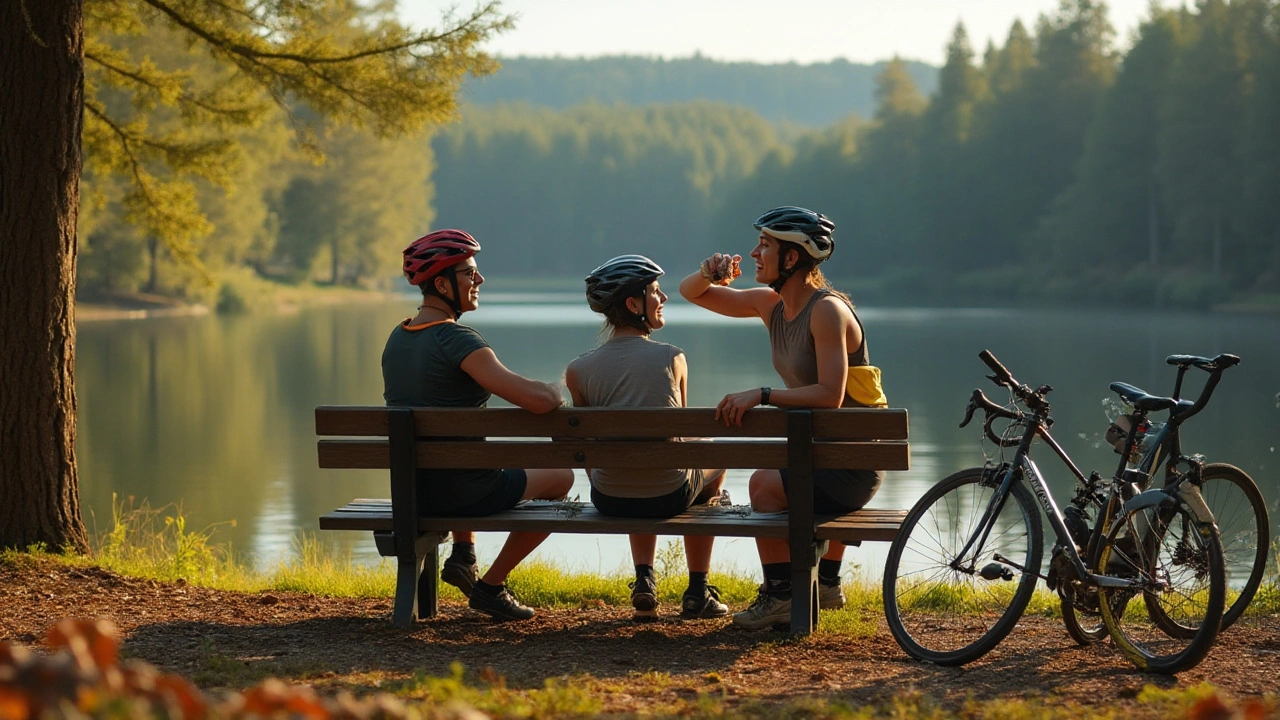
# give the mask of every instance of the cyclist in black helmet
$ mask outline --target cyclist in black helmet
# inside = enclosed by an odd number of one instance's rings
[[[590,308],[606,317],[607,341],[570,362],[564,379],[576,406],[653,407],[685,407],[687,397],[687,362],[680,348],[651,340],[650,333],[664,326],[663,306],[667,298],[657,282],[664,271],[649,258],[639,255],[625,255],[609,260],[586,277],[586,294]],[[616,516],[662,518],[675,516],[693,505],[719,498],[724,470],[681,469],[651,470],[591,468],[591,501],[601,513]],[[681,616],[689,619],[722,617],[728,614],[728,607],[720,602],[717,588],[706,583],[714,536],[685,536],[685,547],[690,582],[682,598]],[[655,618],[658,602],[653,568],[657,536],[633,534],[629,537],[637,578],[630,588],[637,619]]]
[[[741,257],[717,253],[704,260],[699,270],[681,281],[680,292],[690,302],[729,317],[759,317],[769,330],[774,367],[785,382],[785,388],[754,388],[725,396],[717,406],[717,418],[740,426],[743,414],[759,404],[787,407],[833,408],[860,404],[848,395],[850,367],[870,366],[862,327],[847,296],[832,289],[818,268],[834,252],[834,223],[818,212],[787,205],[766,212],[753,223],[759,239],[749,256],[755,260],[755,280],[767,286],[741,290],[727,287],[737,275]],[[764,578],[758,597],[747,610],[734,615],[735,624],[752,630],[790,621],[790,557],[786,539],[757,538]],[[859,509],[871,499],[881,483],[882,474],[874,471],[819,470],[814,472],[815,511],[833,514]],[[750,481],[751,504],[755,511],[772,512],[786,510],[787,470],[755,470]],[[839,580],[843,546],[835,543],[819,563],[819,604],[821,608],[843,607],[844,599]]]

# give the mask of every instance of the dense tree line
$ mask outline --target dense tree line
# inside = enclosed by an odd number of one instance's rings
[[[721,206],[719,229],[777,202],[811,203],[835,217],[847,251],[832,259],[830,274],[862,279],[866,297],[904,302],[957,301],[991,303],[1019,300],[1201,306],[1280,292],[1280,8],[1274,0],[1202,0],[1193,8],[1153,9],[1126,55],[1115,53],[1104,2],[1064,0],[1057,14],[1040,18],[1033,33],[1015,23],[1002,47],[986,47],[980,62],[961,25],[951,39],[937,89],[924,104],[903,68],[892,64],[879,78],[880,106],[873,121],[844,136],[830,136],[751,178]]]
[[[437,167],[434,177],[439,226],[462,226],[475,234],[485,248],[485,271],[508,278],[536,276],[579,277],[609,257],[626,252],[645,252],[661,263],[696,263],[713,232],[712,215],[718,200],[755,172],[765,154],[783,149],[770,125],[752,111],[727,105],[700,102],[642,107],[586,105],[559,111],[522,105],[472,106],[462,109],[462,121],[439,133],[433,143]]]
[[[704,100],[748,107],[774,124],[793,124],[814,128],[828,126],[853,113],[868,118],[875,110],[874,93],[875,80],[887,62],[860,64],[839,59],[824,63],[788,64],[728,63],[697,55],[687,58],[670,59],[621,56],[588,59],[516,57],[503,59],[502,72],[469,81],[464,87],[462,98],[475,105],[520,102],[535,106],[563,109],[589,102],[637,105],[664,104]],[[905,61],[905,68],[922,92],[933,92],[938,69],[920,61]]]
[[[687,263],[712,250],[746,251],[753,239],[749,221],[767,207],[787,203],[816,207],[837,220],[840,246],[827,274],[851,284],[864,301],[904,303],[1106,302],[1200,306],[1280,292],[1280,11],[1275,0],[1203,0],[1193,8],[1153,9],[1125,53],[1118,52],[1103,2],[1063,0],[1058,10],[1028,27],[1015,22],[1002,43],[976,50],[960,24],[946,44],[947,59],[931,88],[920,86],[917,67],[895,58],[876,75],[871,113],[846,115],[821,129],[797,132],[741,105],[706,101],[655,104],[590,102],[558,109],[546,106],[582,96],[639,98],[674,63],[637,59],[511,61],[499,72],[548,90],[540,103],[469,103],[435,136],[386,141],[360,130],[321,130],[328,161],[319,167],[287,144],[284,116],[263,123],[240,142],[254,149],[229,185],[198,187],[209,227],[200,242],[158,244],[108,204],[88,219],[81,275],[90,286],[197,293],[200,268],[243,268],[274,278],[395,286],[395,253],[403,241],[427,227],[460,226],[472,230],[486,247],[485,268],[500,277],[574,278],[611,254],[642,250],[665,264]],[[712,66],[726,89],[761,69],[694,58],[690,63]],[[762,95],[767,105],[798,104]],[[167,44],[161,35],[131,41]]]

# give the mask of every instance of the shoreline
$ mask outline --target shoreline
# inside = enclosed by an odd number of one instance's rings
[[[198,317],[221,314],[205,303],[188,303],[172,298],[134,293],[107,298],[77,299],[75,308],[75,323],[90,322],[151,319],[169,317]],[[279,287],[264,303],[237,314],[252,314],[256,312],[291,313],[306,307],[334,305],[341,303],[366,303],[385,302],[397,298],[397,293],[350,288],[295,287]]]

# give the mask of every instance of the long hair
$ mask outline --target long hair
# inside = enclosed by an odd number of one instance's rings
[[[649,282],[634,288],[630,288],[631,293],[617,298],[603,313],[605,319],[598,336],[606,341],[614,335],[617,328],[628,327],[638,330],[645,336],[651,335],[652,330],[638,315],[630,311],[626,305],[626,299],[639,296],[643,301]]]
[[[812,287],[825,290],[844,301],[851,309],[855,308],[854,304],[847,294],[834,288],[826,278],[820,269],[819,265],[800,245],[786,241],[779,241],[785,259],[786,250],[793,249],[797,252],[798,258],[792,272],[801,274],[806,284]]]

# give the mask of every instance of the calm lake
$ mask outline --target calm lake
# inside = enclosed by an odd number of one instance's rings
[[[386,472],[320,471],[316,466],[313,408],[322,404],[381,404],[380,354],[393,325],[414,313],[417,298],[406,296],[402,302],[307,309],[294,314],[85,322],[78,327],[79,457],[83,507],[91,532],[110,529],[112,495],[145,499],[153,506],[180,505],[192,528],[216,525],[215,537],[266,566],[292,553],[299,533],[317,533],[323,542],[372,563],[378,557],[368,533],[318,532],[317,517],[355,497],[387,497]],[[979,422],[958,430],[969,392],[977,386],[999,401],[1006,395],[988,381],[976,353],[988,347],[1025,383],[1054,385],[1055,434],[1081,468],[1111,475],[1117,456],[1102,443],[1110,381],[1123,380],[1158,395],[1171,393],[1175,370],[1163,362],[1167,354],[1238,354],[1243,363],[1226,373],[1208,408],[1185,427],[1183,450],[1239,465],[1261,485],[1276,520],[1280,433],[1280,318],[1272,315],[1177,314],[967,309],[889,309],[860,307],[873,363],[881,367],[890,405],[910,409],[912,470],[890,474],[872,506],[908,508],[932,483],[959,469],[983,463]],[[547,381],[560,378],[568,362],[598,342],[599,320],[576,293],[506,294],[485,292],[480,310],[466,316],[514,371]],[[691,405],[712,406],[726,393],[781,382],[771,368],[765,327],[758,321],[732,320],[674,301],[667,309],[668,325],[654,338],[683,347],[689,359]],[[563,567],[600,572],[631,566],[625,537],[553,536],[536,554]],[[717,543],[715,566],[759,575],[754,545],[750,539],[723,539]],[[879,578],[887,543],[849,550],[846,563]],[[1042,445],[1036,456],[1060,500],[1071,494],[1070,476]],[[727,483],[735,504],[747,503],[747,471],[731,471]],[[480,537],[481,563],[495,555],[502,535]],[[1195,398],[1204,374],[1192,369],[1183,395]],[[585,476],[580,474],[574,493],[588,498]]]

